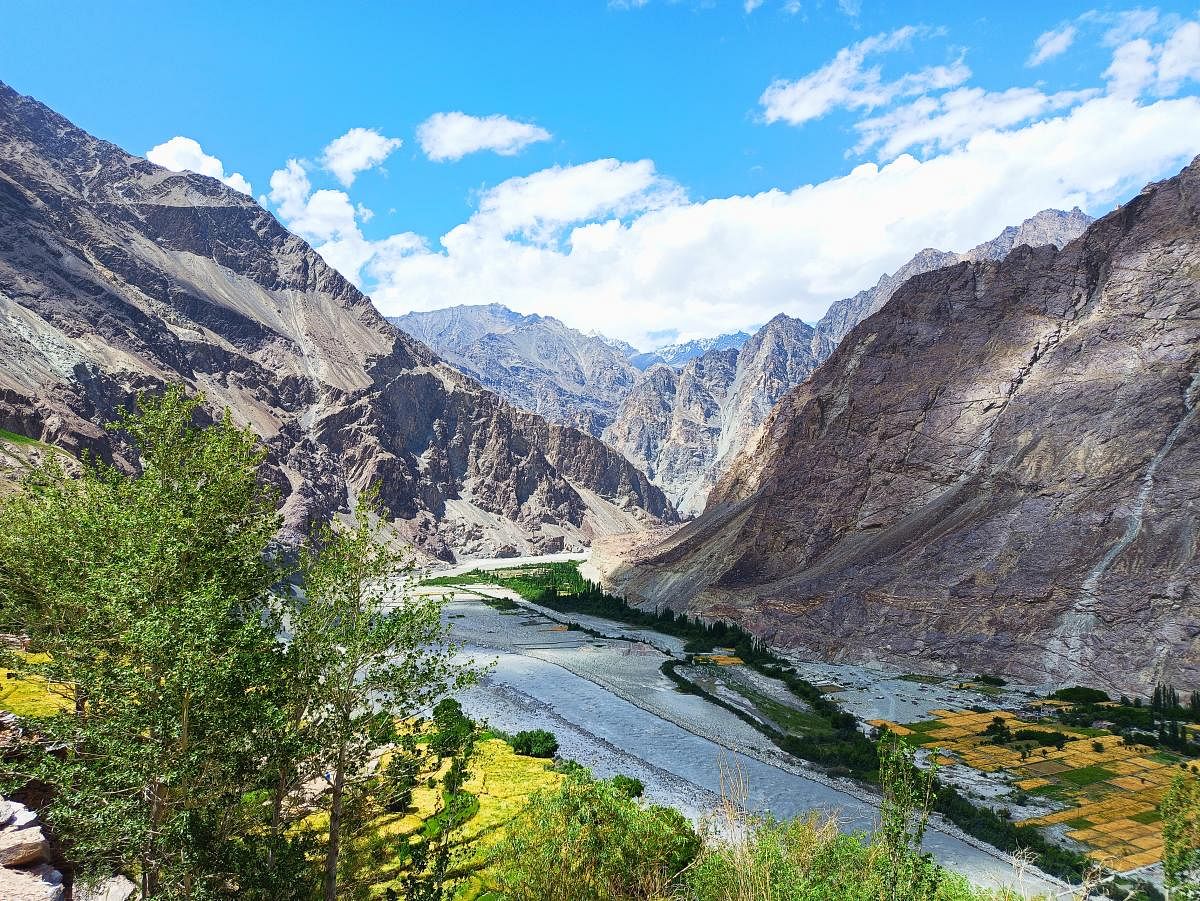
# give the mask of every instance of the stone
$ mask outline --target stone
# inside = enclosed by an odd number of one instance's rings
[[[49,844],[39,827],[30,825],[23,828],[7,828],[0,830],[0,867],[17,867],[44,861],[49,854]]]
[[[20,870],[0,868],[0,897],[6,901],[62,901],[65,895],[61,874],[47,865]]]
[[[122,875],[118,875],[93,888],[81,890],[77,887],[73,892],[75,901],[129,901],[137,895],[137,887],[134,882]]]

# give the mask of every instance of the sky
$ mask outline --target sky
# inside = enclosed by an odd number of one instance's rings
[[[1200,7],[1193,2],[1139,7],[1088,2],[914,3],[874,0],[585,0],[352,3],[89,3],[6,0],[0,42],[0,80],[45,102],[87,130],[166,167],[212,175],[261,203],[367,293],[385,315],[491,301],[626,340],[643,349],[753,327],[782,312],[815,323],[831,302],[872,285],[924,247],[963,251],[1042,209],[1079,207],[1098,216],[1200,155]]]

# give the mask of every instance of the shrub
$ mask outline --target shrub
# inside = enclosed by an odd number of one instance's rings
[[[532,730],[520,731],[513,736],[511,744],[514,750],[519,754],[527,756],[543,758],[552,758],[558,750],[558,743],[556,737],[551,733],[545,730]]]
[[[616,774],[610,781],[616,790],[627,798],[632,799],[638,798],[643,795],[645,786],[641,780],[621,774]]]
[[[638,805],[611,783],[584,776],[571,776],[557,790],[534,793],[527,807],[505,827],[503,836],[489,855],[488,887],[509,901],[644,901],[668,897],[681,872],[694,860],[701,842],[685,816],[670,808]]]

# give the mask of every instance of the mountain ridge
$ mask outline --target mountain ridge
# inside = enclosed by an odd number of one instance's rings
[[[170,172],[87,134],[47,107],[0,85],[0,427],[129,466],[130,451],[100,426],[142,391],[176,380],[206,392],[210,409],[231,408],[236,421],[255,429],[269,449],[269,475],[285,497],[283,511],[290,530],[348,508],[358,490],[375,481],[401,535],[437,556],[578,548],[603,531],[675,518],[670,505],[636,468],[592,437],[516,409],[443,362],[426,347],[385,322],[367,298],[251,199],[206,176]]]

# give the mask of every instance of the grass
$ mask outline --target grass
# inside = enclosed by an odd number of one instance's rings
[[[915,674],[909,673],[898,678],[903,681],[918,683],[922,684],[937,685],[943,684],[946,680],[944,678],[921,674]]]
[[[1154,809],[1130,816],[1129,819],[1144,825],[1152,825],[1161,822],[1161,816],[1158,810]]]
[[[22,435],[0,428],[0,440],[4,441],[11,444],[26,445],[38,445],[42,443],[39,440]]]
[[[1076,786],[1083,787],[1115,778],[1117,774],[1100,766],[1087,766],[1058,774],[1058,778],[1062,779]]]
[[[729,680],[728,686],[747,699],[763,715],[790,733],[805,735],[821,735],[830,733],[829,724],[821,717],[813,713],[801,710],[768,697],[757,691],[734,680]]]

